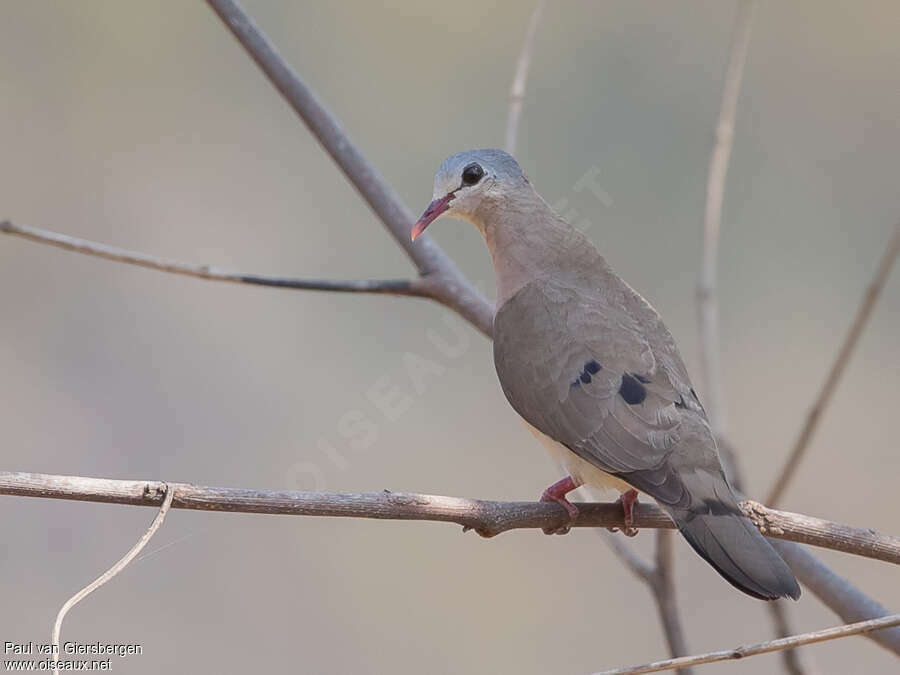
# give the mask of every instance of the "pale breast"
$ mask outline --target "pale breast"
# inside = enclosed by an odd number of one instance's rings
[[[583,459],[527,422],[523,420],[526,426],[548,451],[555,460],[563,466],[577,483],[595,488],[607,490],[617,490],[621,493],[633,489],[628,483],[602,470]]]

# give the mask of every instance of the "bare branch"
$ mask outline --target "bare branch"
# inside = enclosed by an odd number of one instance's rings
[[[851,527],[809,516],[771,509],[753,501],[744,501],[741,505],[744,512],[764,535],[797,542],[866,556],[900,565],[900,538],[888,535],[875,535],[873,530]],[[792,532],[790,537],[779,537],[781,530]],[[861,552],[868,549],[868,553]]]
[[[526,84],[531,58],[534,50],[535,38],[542,14],[546,4],[546,0],[537,0],[527,28],[520,55],[517,62],[516,69],[509,96],[509,106],[506,133],[505,149],[509,154],[514,155],[516,151],[519,123],[523,107]]]
[[[163,523],[174,499],[174,490],[163,483],[158,486],[162,491],[162,503],[157,514],[149,527],[134,546],[117,562],[108,570],[95,580],[72,596],[61,608],[56,618],[52,632],[51,638],[55,654],[59,653],[60,634],[62,622],[69,611],[77,604],[91,593],[108,582],[122,571],[143,549]],[[58,675],[60,669],[54,668],[54,674]]]
[[[493,307],[461,272],[456,265],[426,233],[413,244],[408,237],[415,218],[413,214],[342,129],[339,122],[280,55],[236,0],[207,0],[208,3],[299,116],[379,218],[422,275],[432,283],[432,297],[460,314],[488,337],[492,333]]]
[[[872,280],[863,297],[849,331],[837,355],[824,384],[807,416],[803,427],[781,472],[767,499],[767,504],[774,506],[780,502],[788,485],[795,474],[820,420],[836,389],[843,373],[858,343],[860,337],[868,322],[900,251],[900,220],[894,228]]]
[[[424,297],[431,297],[430,285],[423,279],[395,280],[321,280],[290,278],[234,272],[207,265],[196,265],[160,258],[143,253],[122,249],[37,228],[15,224],[4,220],[0,225],[0,232],[15,235],[37,242],[84,254],[170,273],[190,276],[213,281],[221,281],[292,289],[383,294]]]
[[[659,529],[656,533],[655,568],[653,588],[659,616],[666,638],[670,654],[674,657],[685,656],[688,652],[687,645],[678,608],[674,577],[673,532]],[[686,665],[678,669],[679,675],[692,675],[693,669]]]
[[[660,620],[671,656],[681,656],[688,653],[687,646],[677,606],[672,570],[673,566],[672,531],[659,528],[656,532],[654,564],[650,564],[634,551],[632,547],[619,536],[606,531],[601,531],[608,545],[626,568],[647,585],[656,604]],[[693,671],[688,666],[679,670],[679,675],[690,675]]]
[[[704,379],[704,395],[711,425],[727,475],[735,489],[743,490],[743,481],[736,453],[727,438],[727,409],[721,372],[720,359],[717,277],[719,245],[726,178],[733,142],[738,100],[749,44],[756,4],[755,0],[740,0],[734,26],[717,127],[715,144],[710,159],[705,206],[701,271],[697,292],[702,371]],[[772,603],[771,613],[778,637],[782,637],[791,633],[786,612],[780,603]],[[783,658],[784,669],[792,675],[804,675],[796,651],[785,651]]]
[[[779,600],[768,603],[767,607],[775,629],[777,638],[786,638],[791,636],[790,621],[788,617],[788,605],[786,600]],[[803,660],[803,650],[789,649],[782,651],[782,663],[788,675],[804,675],[812,670]]]
[[[251,513],[453,522],[488,537],[515,529],[558,527],[569,523],[569,515],[556,504],[543,502],[505,502],[387,491],[364,493],[321,493],[198,486],[184,483],[167,483],[175,493],[173,508]],[[900,564],[900,539],[868,529],[856,528],[797,514],[766,509],[753,502],[748,514],[767,537],[804,543],[889,562]],[[164,484],[158,482],[108,479],[0,471],[0,494],[152,506],[157,506],[162,500]],[[576,527],[624,527],[623,511],[619,502],[579,504],[581,514],[572,525]],[[675,529],[672,520],[656,505],[636,504],[633,526],[643,529]]]
[[[671,670],[685,666],[704,664],[744,658],[850,636],[867,633],[900,625],[900,614],[894,614],[889,616],[802,634],[751,645],[740,646],[736,648],[687,657],[664,660],[642,665],[602,671],[594,675],[633,675]]]
[[[718,337],[718,307],[715,292],[719,235],[726,174],[731,150],[738,97],[752,24],[755,0],[742,0],[739,7],[732,41],[716,135],[716,143],[711,157],[707,190],[701,274],[698,290],[698,307],[703,364],[706,381],[704,390],[712,428],[717,438],[722,438],[725,421],[725,406],[721,388]],[[658,531],[656,543],[656,563],[651,585],[671,655],[677,657],[688,653],[679,617],[673,581],[674,558],[671,551],[671,535]],[[728,455],[732,476],[736,476],[736,463],[732,455]],[[688,675],[691,671],[686,667],[680,670],[681,675]]]
[[[706,195],[701,273],[697,292],[704,384],[703,393],[713,432],[717,438],[722,436],[727,426],[727,420],[720,367],[720,354],[718,330],[718,303],[716,295],[719,238],[726,177],[733,141],[737,104],[748,48],[756,4],[755,0],[740,0],[735,24],[716,133],[716,139],[710,162]]]
[[[816,596],[845,622],[854,622],[891,615],[891,611],[855,587],[846,579],[838,575],[806,549],[791,542],[775,540],[771,542],[804,586]],[[900,656],[900,627],[887,630],[883,630],[870,636],[874,642]]]

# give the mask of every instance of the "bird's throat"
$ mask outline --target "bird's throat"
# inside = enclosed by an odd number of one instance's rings
[[[563,279],[601,256],[585,236],[553,212],[541,199],[541,204],[533,204],[531,209],[510,209],[494,213],[484,220],[482,232],[492,257],[497,287],[497,305],[498,309],[528,283],[543,278]]]

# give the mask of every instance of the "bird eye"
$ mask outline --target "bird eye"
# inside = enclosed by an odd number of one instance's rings
[[[481,180],[484,175],[484,170],[478,163],[472,163],[465,167],[462,173],[462,185],[471,186],[476,184]]]

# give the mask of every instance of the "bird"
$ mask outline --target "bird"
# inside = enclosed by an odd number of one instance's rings
[[[654,307],[616,274],[588,237],[561,217],[540,196],[513,157],[500,149],[460,151],[442,162],[434,178],[433,199],[409,233],[414,242],[432,222],[445,215],[468,221],[480,231],[490,252],[496,279],[497,296],[493,324],[493,359],[500,385],[510,405],[569,474],[546,489],[540,501],[556,502],[567,510],[571,524],[579,510],[565,496],[582,485],[620,490],[626,534],[633,535],[633,506],[640,492],[652,498],[667,512],[691,547],[734,587],[758,599],[799,598],[801,590],[789,567],[743,512],[724,472],[710,424],[674,340]],[[546,533],[565,533],[566,526]]]

